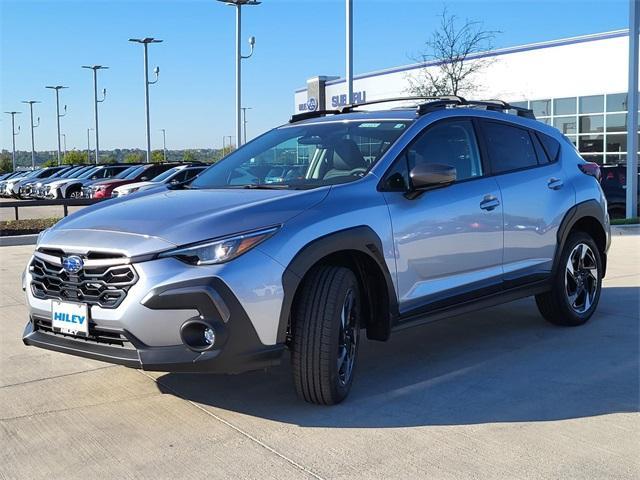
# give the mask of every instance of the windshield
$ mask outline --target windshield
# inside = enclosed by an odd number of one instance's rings
[[[158,175],[150,180],[152,182],[161,182],[168,179],[168,178],[182,170],[182,168],[178,167],[174,167]]]
[[[281,188],[301,189],[350,182],[363,177],[405,130],[410,121],[382,121],[330,122],[278,128],[270,131],[229,155],[203,172],[191,183],[190,188]]]
[[[94,167],[92,168],[91,168],[78,177],[78,178],[83,179],[91,177],[95,172],[99,170],[98,167]]]
[[[120,179],[132,179],[139,175],[145,167],[141,166],[132,166],[122,171],[117,175],[113,178]]]

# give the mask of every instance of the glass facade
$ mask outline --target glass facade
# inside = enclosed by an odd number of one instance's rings
[[[532,109],[538,120],[546,124],[554,126],[567,136],[576,146],[585,160],[600,163],[618,163],[626,161],[627,147],[626,129],[627,125],[627,93],[615,93],[589,96],[542,99],[510,103],[516,106],[526,107]]]

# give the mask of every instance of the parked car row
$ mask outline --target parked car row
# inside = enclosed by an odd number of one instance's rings
[[[127,195],[134,192],[189,181],[207,167],[202,164],[155,163],[151,164],[113,164],[91,165],[68,165],[13,172],[0,176],[0,196],[7,198],[32,199],[93,198],[107,198]]]

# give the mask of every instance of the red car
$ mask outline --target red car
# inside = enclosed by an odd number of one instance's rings
[[[113,190],[117,187],[131,183],[149,180],[169,169],[175,167],[177,164],[162,163],[164,164],[146,164],[131,168],[124,172],[122,176],[118,175],[117,177],[93,184],[90,191],[87,196],[91,198],[110,198]]]

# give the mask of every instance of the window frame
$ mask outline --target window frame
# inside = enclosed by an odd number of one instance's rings
[[[519,172],[552,165],[558,161],[552,161],[547,154],[547,161],[541,164],[541,160],[538,157],[538,152],[535,145],[535,140],[537,140],[542,144],[542,142],[537,139],[533,138],[536,133],[534,129],[530,128],[511,122],[490,118],[481,118],[479,122],[479,126],[481,130],[481,138],[482,146],[489,165],[489,176],[497,176]],[[484,126],[488,123],[495,123],[522,130],[528,133],[536,160],[536,164],[509,170],[501,171],[496,171],[489,150],[486,140],[487,133]],[[543,151],[545,154],[544,145],[541,145],[543,147]],[[561,156],[559,152],[557,157]]]
[[[479,134],[480,130],[478,117],[468,116],[455,116],[437,120],[427,125],[415,134],[402,150],[390,164],[385,171],[377,185],[377,190],[383,192],[401,192],[406,193],[412,189],[407,154],[410,148],[424,135],[431,129],[435,127],[443,124],[464,121],[470,122],[474,134],[482,171],[482,175],[469,177],[462,180],[457,180],[451,184],[433,188],[436,189],[485,178],[490,176],[488,168],[488,160],[486,157],[483,144]],[[405,161],[407,175],[405,179],[407,186],[405,189],[395,188],[391,188],[386,185],[391,171],[395,169],[396,165],[401,161]]]

